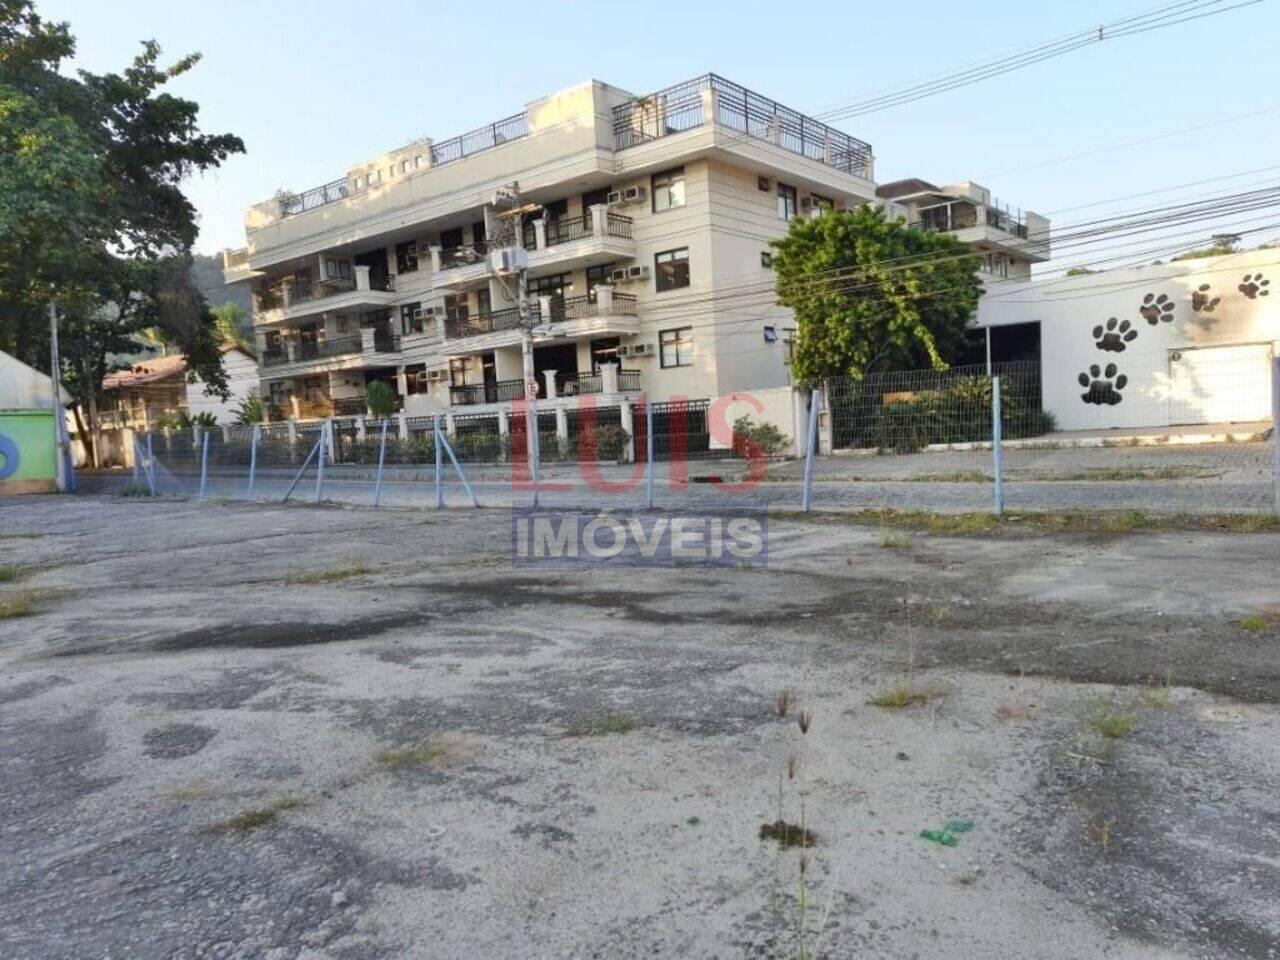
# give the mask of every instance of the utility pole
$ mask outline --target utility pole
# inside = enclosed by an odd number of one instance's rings
[[[522,365],[527,405],[527,452],[531,479],[533,486],[533,507],[539,507],[539,493],[538,489],[540,454],[537,407],[538,384],[535,369],[533,350],[534,311],[528,295],[528,278],[527,257],[517,254],[513,259],[516,264],[517,298],[521,333]],[[511,207],[509,211],[511,248],[524,255],[520,218],[523,211],[518,181],[513,181],[495,195],[495,200],[503,199],[509,202]]]
[[[64,413],[61,401],[60,368],[60,357],[58,335],[58,313],[56,302],[51,300],[49,304],[52,401],[57,459],[55,474],[58,489],[64,492],[74,492],[75,484]]]

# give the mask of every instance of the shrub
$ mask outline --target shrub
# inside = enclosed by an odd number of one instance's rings
[[[595,437],[595,449],[596,459],[602,461],[620,461],[631,439],[630,435],[620,425],[610,424],[597,427]]]
[[[264,403],[259,393],[255,390],[249,390],[239,405],[234,416],[234,423],[238,425],[261,424],[264,420]]]
[[[366,401],[369,412],[374,417],[380,419],[391,416],[395,411],[395,393],[389,384],[384,381],[376,380],[369,383],[366,388]]]
[[[748,442],[767,455],[779,454],[789,445],[789,438],[770,423],[754,424],[748,414],[735,420],[733,426],[733,450],[741,456],[748,455]]]

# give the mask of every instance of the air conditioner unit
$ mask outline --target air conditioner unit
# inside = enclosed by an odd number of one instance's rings
[[[608,192],[606,201],[608,205],[613,206],[622,204],[624,201],[622,191],[611,191]]]
[[[624,283],[628,281],[628,272],[627,268],[617,268],[610,271],[610,281],[613,283]]]
[[[413,312],[413,319],[418,320],[424,320],[433,319],[440,310],[436,307],[418,307]]]
[[[528,268],[528,252],[522,247],[512,247],[490,251],[490,264],[493,270],[502,274],[514,273]]]
[[[620,358],[624,358],[630,356],[630,347],[626,345],[620,345],[617,349],[617,356]]]
[[[800,198],[799,205],[801,212],[810,212],[815,206],[812,196],[805,196]]]
[[[446,380],[447,378],[448,371],[441,369],[435,369],[427,372],[426,377],[428,382],[440,382]]]
[[[628,356],[632,357],[651,356],[657,353],[656,345],[652,343],[636,343],[629,346]]]
[[[627,280],[642,280],[647,278],[649,273],[649,267],[642,265],[637,265],[626,268]]]
[[[633,186],[625,188],[622,192],[622,201],[626,203],[642,202],[646,197],[646,188],[643,186]]]

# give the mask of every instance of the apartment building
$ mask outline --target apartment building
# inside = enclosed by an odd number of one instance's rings
[[[585,394],[625,408],[633,398],[702,400],[737,391],[786,388],[791,315],[773,302],[769,241],[785,234],[790,219],[876,201],[871,146],[713,74],[640,97],[595,80],[534,101],[514,115],[445,141],[421,139],[350,168],[341,179],[298,193],[282,192],[245,212],[247,248],[224,254],[227,280],[252,284],[262,392],[273,418],[363,414],[367,386],[377,379],[391,384],[406,414],[484,414],[504,421],[511,402],[524,397],[518,279],[524,270],[533,335],[533,358],[542,409],[570,406]]]

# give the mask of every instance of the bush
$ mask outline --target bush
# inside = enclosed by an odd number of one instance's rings
[[[930,444],[957,443],[990,441],[992,436],[992,382],[984,376],[960,377],[941,389],[915,391],[907,398],[894,400],[882,405],[871,430],[870,443],[879,449],[901,453],[915,452]],[[1001,406],[1002,438],[1009,439],[1037,436],[1053,431],[1055,424],[1051,414],[1021,403],[1015,381],[1010,378],[1001,381]]]
[[[597,427],[595,435],[595,449],[596,459],[600,461],[611,461],[620,462],[631,439],[630,435],[619,425],[608,424]],[[581,453],[581,441],[579,443]]]
[[[496,433],[470,432],[459,434],[449,439],[455,454],[460,461],[475,462],[500,462],[509,458],[510,446],[509,437],[504,437]]]
[[[366,404],[371,415],[375,418],[381,419],[391,416],[395,411],[395,393],[389,384],[384,381],[376,380],[369,383],[366,388]]]
[[[261,424],[264,420],[264,403],[258,391],[251,389],[240,403],[236,411],[233,422],[238,425]]]
[[[750,416],[746,415],[735,420],[733,426],[733,450],[741,456],[748,456],[748,442],[766,455],[774,455],[780,453],[788,447],[790,441],[788,437],[780,432],[774,425],[767,423],[756,424],[752,423]]]

